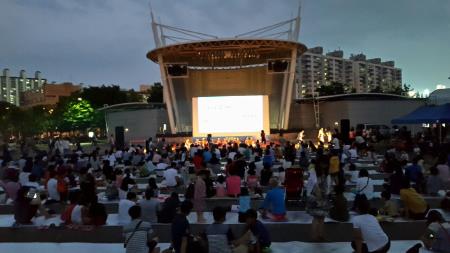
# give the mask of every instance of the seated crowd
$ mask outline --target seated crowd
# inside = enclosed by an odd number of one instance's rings
[[[356,168],[357,159],[365,157],[377,163],[373,149],[356,140],[352,143],[342,143],[335,134],[327,150],[322,144],[318,147],[304,143],[294,144],[287,141],[277,144],[272,142],[250,145],[244,142],[213,143],[168,145],[163,138],[156,143],[148,141],[145,147],[132,145],[122,150],[113,147],[102,154],[99,148],[86,155],[79,145],[73,152],[57,149],[39,153],[33,158],[24,154],[17,162],[10,159],[2,160],[0,170],[0,186],[4,193],[4,203],[14,205],[14,217],[17,225],[31,225],[35,216],[57,217],[55,210],[62,209],[60,218],[68,228],[87,230],[107,224],[108,216],[105,203],[118,201],[118,224],[123,226],[127,252],[148,252],[157,250],[158,231],[152,229],[152,223],[171,223],[172,246],[175,252],[199,252],[207,248],[211,252],[262,252],[271,245],[270,232],[259,219],[280,222],[289,220],[286,204],[291,197],[305,203],[307,213],[312,216],[311,239],[317,241],[325,241],[324,221],[327,217],[340,222],[353,222],[355,238],[351,246],[358,252],[387,252],[390,247],[390,240],[379,224],[379,220],[387,220],[402,216],[409,219],[420,220],[428,219],[430,224],[445,224],[440,227],[434,225],[425,232],[446,240],[439,228],[449,226],[441,217],[430,218],[432,212],[423,195],[436,196],[449,189],[450,181],[448,153],[439,154],[435,164],[425,170],[423,155],[416,151],[411,160],[407,153],[393,149],[388,150],[378,172],[387,174],[381,195],[383,206],[378,209],[371,207],[372,199],[377,198],[375,181],[367,169]],[[243,234],[236,235],[225,222],[230,207],[215,206],[212,211],[214,220],[201,235],[192,235],[187,216],[194,210],[198,223],[206,223],[207,198],[236,198],[238,221],[247,225]],[[349,208],[346,190],[350,187],[354,197],[353,209]],[[424,237],[424,245],[429,248],[438,247]],[[443,197],[443,210],[449,211],[448,198]],[[256,207],[253,198],[263,198],[261,205]],[[145,189],[138,183],[139,179],[146,179]],[[394,200],[392,196],[398,196],[400,203]],[[358,213],[352,216],[352,210]]]

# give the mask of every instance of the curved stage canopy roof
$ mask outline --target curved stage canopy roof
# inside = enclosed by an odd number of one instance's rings
[[[266,64],[268,59],[283,59],[290,58],[292,50],[296,48],[299,55],[306,51],[306,46],[300,43],[294,41],[271,39],[243,39],[233,38],[231,39],[218,39],[206,40],[184,43],[174,44],[157,48],[147,53],[147,58],[158,64],[158,55],[162,56],[165,63],[187,63],[189,67],[212,67],[216,68],[225,67],[237,67]]]

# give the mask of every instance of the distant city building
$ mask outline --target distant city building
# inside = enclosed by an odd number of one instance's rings
[[[10,76],[9,69],[3,69],[0,78],[0,101],[8,102],[17,106],[21,105],[20,96],[21,92],[30,91],[38,92],[42,92],[42,87],[47,81],[47,79],[42,79],[40,70],[35,72],[34,78],[27,78],[25,70],[21,70],[18,77]]]
[[[153,85],[147,84],[142,84],[140,85],[139,86],[139,92],[146,92],[151,89]]]
[[[21,107],[31,107],[39,105],[56,105],[61,97],[67,97],[71,95],[75,92],[81,90],[81,85],[75,85],[71,83],[63,83],[59,84],[54,83],[50,84],[44,84],[41,91],[35,92],[37,91],[30,91],[22,92],[21,97]]]
[[[339,50],[323,54],[323,47],[315,47],[309,49],[297,59],[297,63],[296,78],[297,98],[309,97],[318,88],[323,85],[331,85],[334,83],[340,83],[344,85],[344,93],[359,93],[375,91],[386,92],[402,86],[402,73],[400,68],[396,68],[394,61],[390,61],[382,62],[380,58],[369,59],[363,54],[351,55],[349,59],[345,59],[343,51]]]

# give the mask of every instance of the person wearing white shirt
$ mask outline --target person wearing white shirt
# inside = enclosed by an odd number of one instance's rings
[[[116,162],[116,156],[111,152],[107,158],[108,162],[109,160],[109,164],[111,167],[115,167],[114,166]]]
[[[237,153],[233,151],[231,151],[230,153],[229,151],[228,158],[234,160],[235,157]]]
[[[57,183],[58,183],[56,178],[56,174],[53,174],[51,178],[48,180],[47,185],[47,189],[50,200],[51,199],[55,201],[60,201],[60,195],[57,189]]]
[[[314,188],[314,187],[317,183],[317,175],[315,169],[315,163],[313,162],[311,162],[308,169],[308,178],[305,188],[306,186],[306,190],[307,196],[309,196]]]
[[[336,135],[335,135],[333,139],[332,140],[333,149],[338,150],[340,149],[340,142]]]
[[[178,176],[178,172],[176,168],[175,170],[176,163],[172,163],[171,167],[164,171],[163,175],[164,177],[165,185],[168,187],[176,187],[178,183],[177,181]]]
[[[197,147],[193,145],[192,144],[189,151],[190,153],[190,157],[193,158],[197,152],[198,151],[198,147]]]
[[[361,169],[359,172],[359,176],[357,180],[356,181],[356,192],[359,194],[364,194],[367,198],[369,200],[373,198],[374,188],[373,181],[369,178],[369,174],[367,170],[365,169]]]
[[[366,253],[370,252],[375,253],[384,253],[389,251],[390,247],[390,241],[388,237],[381,227],[377,219],[372,215],[368,214],[370,207],[370,203],[367,200],[358,202],[357,208],[359,215],[353,217],[352,219],[354,239],[351,244],[356,253]]]
[[[127,224],[131,222],[131,219],[128,213],[129,209],[133,206],[137,204],[136,203],[137,198],[136,193],[132,192],[128,192],[127,194],[127,198],[119,201],[118,214],[118,221],[119,225],[122,225]]]
[[[29,175],[31,174],[30,172],[26,172],[22,171],[21,173],[20,171],[19,178],[19,183],[22,185],[26,185],[29,181]]]
[[[162,157],[161,156],[159,153],[155,152],[153,155],[152,161],[154,164],[158,164],[160,161]]]
[[[161,162],[158,163],[156,167],[156,172],[157,176],[164,176],[164,172],[169,165],[161,161]]]

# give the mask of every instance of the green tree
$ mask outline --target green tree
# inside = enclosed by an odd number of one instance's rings
[[[156,82],[148,91],[148,96],[149,94],[147,101],[149,103],[163,103],[163,87],[160,82]]]
[[[322,85],[315,90],[319,93],[319,96],[324,96],[341,94],[345,94],[345,85],[341,83],[337,82],[333,82],[329,85]]]
[[[64,123],[70,125],[71,130],[79,129],[77,130],[85,129],[92,126],[95,115],[95,112],[89,101],[82,99],[78,99],[75,101],[73,101],[68,104],[63,114]]]
[[[383,88],[382,90],[381,86],[377,86],[373,88],[369,91],[372,93],[383,93]]]
[[[104,85],[100,86],[91,86],[84,88],[80,94],[78,94],[81,98],[90,102],[93,108],[100,108],[106,105],[111,105],[129,102],[127,98],[127,92],[120,90],[120,87],[115,85],[107,86]],[[74,96],[77,96],[75,93]]]

